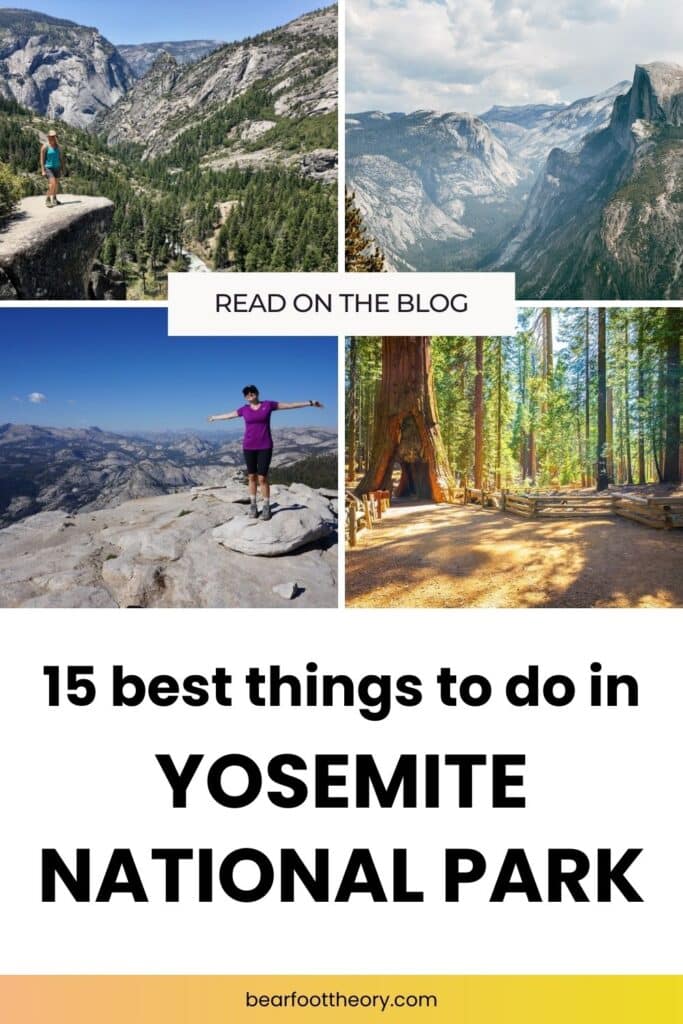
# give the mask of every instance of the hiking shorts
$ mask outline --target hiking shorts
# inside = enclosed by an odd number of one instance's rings
[[[251,475],[267,476],[272,456],[272,448],[267,449],[253,450],[244,449],[244,454],[247,472]]]
[[[59,179],[61,175],[61,169],[57,168],[45,167],[47,179]]]

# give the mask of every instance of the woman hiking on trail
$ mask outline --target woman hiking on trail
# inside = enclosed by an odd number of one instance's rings
[[[270,427],[270,418],[273,411],[297,409],[307,407],[322,408],[322,403],[316,400],[288,403],[260,400],[258,389],[253,385],[249,385],[242,389],[247,404],[233,411],[208,417],[208,422],[227,420],[242,417],[245,422],[243,445],[244,455],[247,469],[250,500],[249,517],[256,518],[260,515],[257,506],[257,483],[260,488],[263,504],[261,515],[262,520],[271,520],[270,497],[270,488],[268,480],[268,473],[272,456],[273,442]]]
[[[59,144],[56,131],[50,130],[47,136],[47,143],[42,145],[40,153],[41,175],[48,178],[48,192],[45,204],[49,207],[60,205],[57,195],[59,188],[59,178],[66,173],[66,169],[63,151]]]

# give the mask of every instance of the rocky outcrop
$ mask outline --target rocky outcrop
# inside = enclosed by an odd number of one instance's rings
[[[126,92],[134,81],[133,73],[117,49],[95,29],[81,26],[73,22],[26,10],[7,8],[0,10],[0,95],[15,99],[22,105],[49,117],[61,120],[78,127],[88,127],[97,115],[115,104]]]
[[[307,153],[302,157],[300,166],[301,172],[304,176],[322,182],[331,183],[337,180],[338,160],[338,153],[333,150],[320,148]]]
[[[134,142],[144,146],[144,158],[151,158],[164,153],[176,138],[189,129],[196,132],[203,119],[258,85],[271,92],[273,109],[278,116],[299,118],[335,110],[337,103],[337,65],[336,56],[337,8],[329,7],[302,16],[289,24],[238,43],[225,45],[197,62],[182,66],[168,53],[162,52],[147,73],[116,106],[99,118],[98,127],[109,143]]]
[[[213,537],[222,546],[251,556],[275,557],[287,554],[327,537],[336,527],[329,502],[315,502],[313,508],[296,501],[292,504],[279,502],[273,507],[272,518],[266,522],[243,515],[234,517],[214,530]]]
[[[553,149],[533,189],[521,219],[486,269],[515,270],[518,299],[630,299],[659,300],[683,298],[683,211],[680,200],[683,171],[683,68],[676,65],[657,63],[636,68],[631,89],[616,99],[608,127],[589,135],[577,150]]]
[[[126,283],[122,273],[114,267],[105,265],[95,260],[91,269],[88,286],[88,298],[96,300],[125,300],[127,296]]]
[[[0,268],[0,300],[15,300],[19,297],[15,288],[7,274]]]
[[[270,523],[248,519],[244,486],[231,485],[127,502],[115,508],[72,515],[59,511],[39,513],[0,532],[0,602],[7,607],[335,607],[337,602],[337,548],[332,499],[309,489],[274,487],[272,496],[274,515]],[[269,533],[270,524],[290,518],[294,526],[284,528],[295,537],[297,519],[308,513],[320,519],[323,506],[329,525],[317,541],[296,544],[293,553],[263,559],[228,548],[215,538],[216,529],[232,522],[249,523],[252,534]]]
[[[30,197],[21,200],[17,212],[5,220],[0,227],[0,270],[11,283],[18,299],[87,299],[91,272],[96,256],[111,225],[115,205],[108,199],[62,194],[59,207],[47,208],[43,197]]]

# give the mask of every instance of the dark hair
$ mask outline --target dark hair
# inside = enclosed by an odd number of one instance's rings
[[[258,388],[254,385],[248,385],[241,390],[245,398],[248,393],[255,393],[256,395],[260,394]]]

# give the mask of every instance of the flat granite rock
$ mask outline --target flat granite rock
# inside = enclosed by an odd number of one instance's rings
[[[219,544],[247,555],[271,557],[285,555],[328,536],[333,532],[334,526],[331,513],[326,517],[319,509],[293,505],[282,508],[275,506],[271,521],[250,518],[246,515],[236,517],[212,530],[212,536]]]
[[[87,299],[92,266],[112,223],[115,205],[107,198],[61,194],[59,207],[47,208],[44,196],[33,196],[21,199],[17,211],[0,224],[0,271],[16,291],[15,299]],[[4,287],[0,295],[7,297]]]
[[[318,501],[311,496],[315,509],[305,508],[301,497],[281,487],[271,522],[249,519],[243,507],[229,500],[233,492],[228,486],[223,495],[213,489],[134,499],[102,510],[86,510],[73,514],[52,510],[30,516],[0,531],[0,603],[3,607],[282,608],[337,607],[336,519],[330,511],[318,512]],[[226,531],[237,520],[242,528],[250,525],[259,545],[249,543],[249,554],[217,543],[214,530]],[[279,539],[279,550],[291,549],[291,553],[267,560],[249,557],[260,546],[275,554],[273,539]],[[323,537],[319,545],[308,542],[317,535]]]

